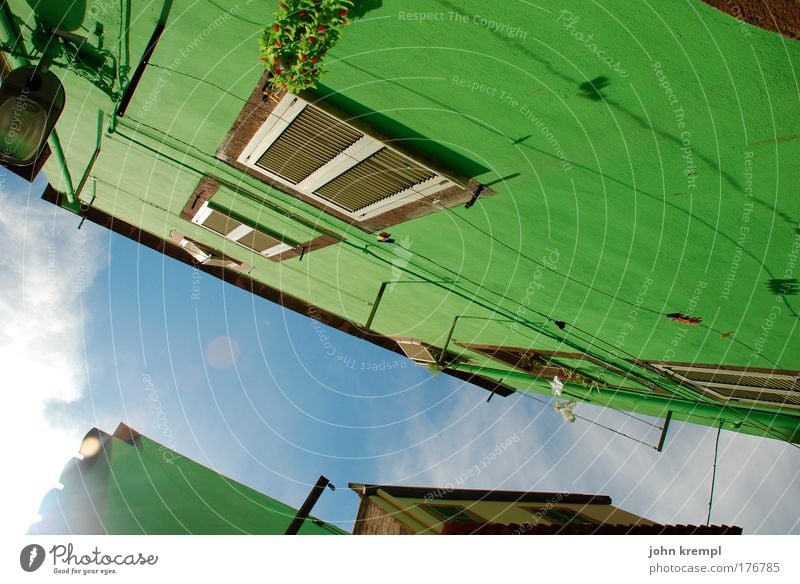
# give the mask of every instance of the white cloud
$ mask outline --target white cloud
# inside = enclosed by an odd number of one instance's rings
[[[3,377],[4,398],[0,416],[4,437],[4,468],[17,471],[5,480],[2,512],[7,533],[25,533],[37,512],[43,495],[57,482],[60,469],[76,453],[87,427],[66,423],[56,424],[46,418],[45,410],[54,404],[79,400],[85,386],[85,366],[83,348],[81,295],[101,267],[101,256],[97,253],[100,230],[89,225],[77,231],[78,219],[65,211],[35,199],[35,195],[19,192],[7,194],[0,217],[0,290],[0,371]]]
[[[662,453],[582,420],[566,425],[558,413],[527,398],[511,397],[484,404],[479,390],[456,390],[443,407],[448,413],[435,428],[422,424],[411,424],[402,440],[409,448],[389,461],[375,473],[382,482],[435,487],[478,488],[608,494],[616,506],[662,523],[706,524],[716,429],[672,422],[665,449]],[[745,533],[800,534],[800,453],[796,447],[779,441],[726,432],[721,435],[712,518],[712,523],[742,526]],[[654,445],[660,432],[618,412],[579,404],[575,413]],[[483,459],[514,434],[520,438],[483,466]]]

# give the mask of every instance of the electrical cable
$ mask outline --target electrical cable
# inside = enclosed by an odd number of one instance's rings
[[[648,443],[628,435],[622,432],[580,415],[573,413],[573,415],[577,418],[599,427],[600,427],[616,434],[633,441],[646,446],[655,450],[656,447]],[[517,392],[521,395],[534,400],[546,406],[551,407],[550,403],[533,395],[526,392]]]
[[[586,283],[578,279],[562,273],[555,269],[531,257],[501,240],[456,212],[454,208],[446,208],[440,205],[439,208],[446,211],[501,246],[507,249],[537,266],[541,267],[552,272],[565,279],[587,288],[613,300],[657,315],[665,315],[666,313],[643,305],[632,302]],[[730,339],[752,352],[754,348],[734,337]],[[720,335],[724,333],[708,325],[700,323],[700,326]],[[778,368],[782,367],[767,357],[762,355],[762,357],[771,364]]]

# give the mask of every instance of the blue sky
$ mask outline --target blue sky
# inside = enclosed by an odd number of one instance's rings
[[[77,451],[82,435],[94,425],[111,432],[121,420],[157,441],[228,476],[297,507],[321,473],[340,488],[325,492],[313,514],[350,530],[358,499],[346,486],[348,482],[377,482],[416,485],[580,492],[610,494],[615,505],[661,522],[704,524],[708,508],[715,429],[673,423],[663,454],[582,420],[567,425],[551,407],[520,395],[486,401],[487,392],[444,375],[435,375],[390,352],[352,338],[215,279],[90,223],[77,230],[79,218],[40,200],[43,176],[32,186],[0,170],[0,196],[5,211],[0,218],[0,241],[5,252],[0,264],[0,362],[6,383],[2,422],[9,468],[22,469],[2,510],[12,533],[25,532],[43,496],[57,481],[64,463]],[[744,526],[745,533],[800,533],[800,450],[785,443],[722,432],[712,522]],[[581,404],[577,413],[654,445],[658,431],[626,415]],[[483,468],[481,460],[510,438],[510,446]]]

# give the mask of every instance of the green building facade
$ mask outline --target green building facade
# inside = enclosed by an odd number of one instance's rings
[[[41,521],[32,525],[28,533],[44,535],[102,535],[170,535],[193,534],[235,535],[239,534],[284,535],[297,513],[296,509],[226,477],[156,442],[121,423],[112,435],[96,428],[88,432],[81,443],[80,457],[68,461],[60,477],[61,487],[50,491],[45,497],[40,508]],[[302,535],[340,535],[348,532],[309,516],[303,521],[298,533]]]
[[[569,419],[571,400],[794,442],[800,440],[800,408],[797,258],[800,247],[800,200],[792,183],[800,172],[800,102],[792,66],[800,57],[798,42],[745,24],[700,2],[653,6],[631,0],[618,5],[614,15],[593,2],[579,2],[568,12],[516,3],[376,0],[355,2],[341,38],[325,57],[320,85],[294,96],[271,84],[259,59],[258,36],[273,23],[277,2],[221,3],[185,0],[62,3],[10,0],[1,14],[4,73],[45,60],[64,87],[65,104],[49,141],[46,200],[272,301],[503,396],[516,391],[547,395]]]

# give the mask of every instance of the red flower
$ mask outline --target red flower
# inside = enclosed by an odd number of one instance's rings
[[[342,8],[344,9],[340,10],[338,14],[343,17],[348,14],[348,10],[346,8]]]
[[[309,60],[313,63],[315,63],[319,60],[318,59],[317,57],[313,57]]]
[[[274,46],[279,48],[283,46],[282,42],[280,41],[276,41]]]
[[[316,41],[315,37],[311,36],[309,36],[307,40],[310,42],[308,43],[314,43]]]
[[[326,27],[321,25],[317,27],[317,32],[322,33],[323,33],[326,31]]]
[[[307,60],[307,56],[304,54],[302,54],[298,57],[299,61],[303,62]]]
[[[301,72],[302,75],[305,75],[307,73],[307,69],[302,69]]]
[[[314,68],[312,71],[312,75],[318,75],[319,71],[317,68]]]
[[[300,14],[301,17],[305,17],[307,15],[307,11],[305,10],[301,10],[299,14]]]
[[[280,31],[280,26],[276,23],[275,23],[272,28],[275,32]]]

